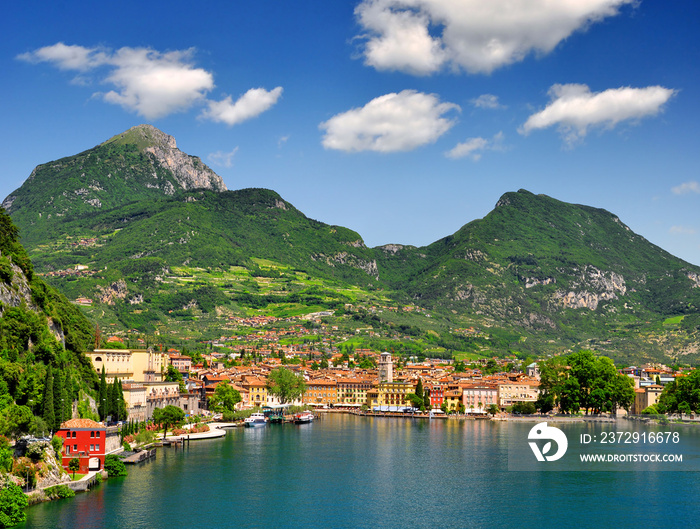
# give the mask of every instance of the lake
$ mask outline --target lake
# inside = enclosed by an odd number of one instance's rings
[[[468,528],[616,527],[697,527],[697,502],[700,492],[700,475],[695,472],[524,472],[508,470],[509,437],[525,438],[535,423],[381,418],[369,418],[329,413],[322,420],[306,425],[271,425],[256,429],[232,428],[224,438],[191,442],[190,447],[159,449],[156,460],[129,468],[128,477],[112,479],[75,498],[30,507],[24,528],[114,529],[211,527],[216,528],[314,528],[425,527]],[[679,431],[685,446],[700,447],[700,432],[692,426],[674,425],[647,428],[620,420],[619,429]],[[559,425],[571,440],[593,428],[589,423]]]

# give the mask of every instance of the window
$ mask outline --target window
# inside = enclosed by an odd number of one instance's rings
[[[93,431],[90,432],[90,437],[93,438],[95,437],[95,432]]]
[[[65,453],[68,454],[70,454],[70,445],[66,445],[65,449]]]
[[[76,452],[77,452],[78,448],[76,447],[79,445],[75,444],[73,446],[73,451]]]

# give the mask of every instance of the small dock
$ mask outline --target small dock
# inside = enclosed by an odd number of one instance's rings
[[[126,464],[136,464],[145,461],[149,459],[155,458],[156,454],[156,449],[143,450],[134,453],[121,460]]]

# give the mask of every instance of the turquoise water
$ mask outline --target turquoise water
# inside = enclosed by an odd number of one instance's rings
[[[332,415],[310,425],[273,425],[257,429],[233,429],[222,439],[192,442],[188,449],[160,449],[156,460],[129,469],[129,476],[111,480],[76,498],[30,507],[25,528],[112,529],[218,527],[363,528],[368,527],[525,528],[562,527],[698,527],[696,502],[700,491],[700,474],[693,472],[514,472],[508,470],[508,436],[526,433],[532,425],[478,421],[408,420]],[[569,439],[586,429],[585,425],[568,425]],[[698,434],[686,427],[683,439],[699,440]]]

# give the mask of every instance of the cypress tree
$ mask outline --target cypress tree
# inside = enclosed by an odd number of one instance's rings
[[[105,417],[111,417],[111,420],[114,420],[113,405],[114,404],[113,397],[113,384],[107,384],[107,392],[105,404]]]
[[[54,379],[51,366],[48,366],[44,388],[44,399],[43,404],[42,417],[49,428],[53,429],[55,425],[54,396]]]
[[[101,375],[99,387],[98,398],[98,412],[100,420],[104,420],[107,414],[107,391],[106,374],[104,365],[103,364]]]
[[[63,417],[64,421],[72,419],[73,409],[73,400],[72,381],[69,373],[67,370],[64,372],[63,397],[64,398],[63,405]]]
[[[126,420],[128,413],[126,402],[124,398],[123,391],[123,387],[121,381],[118,381],[118,393],[119,415],[119,420]]]
[[[53,382],[53,392],[54,414],[54,423],[48,426],[54,430],[52,431],[57,431],[64,420],[63,417],[63,402],[64,398],[63,391],[63,377],[60,369],[57,369]]]

